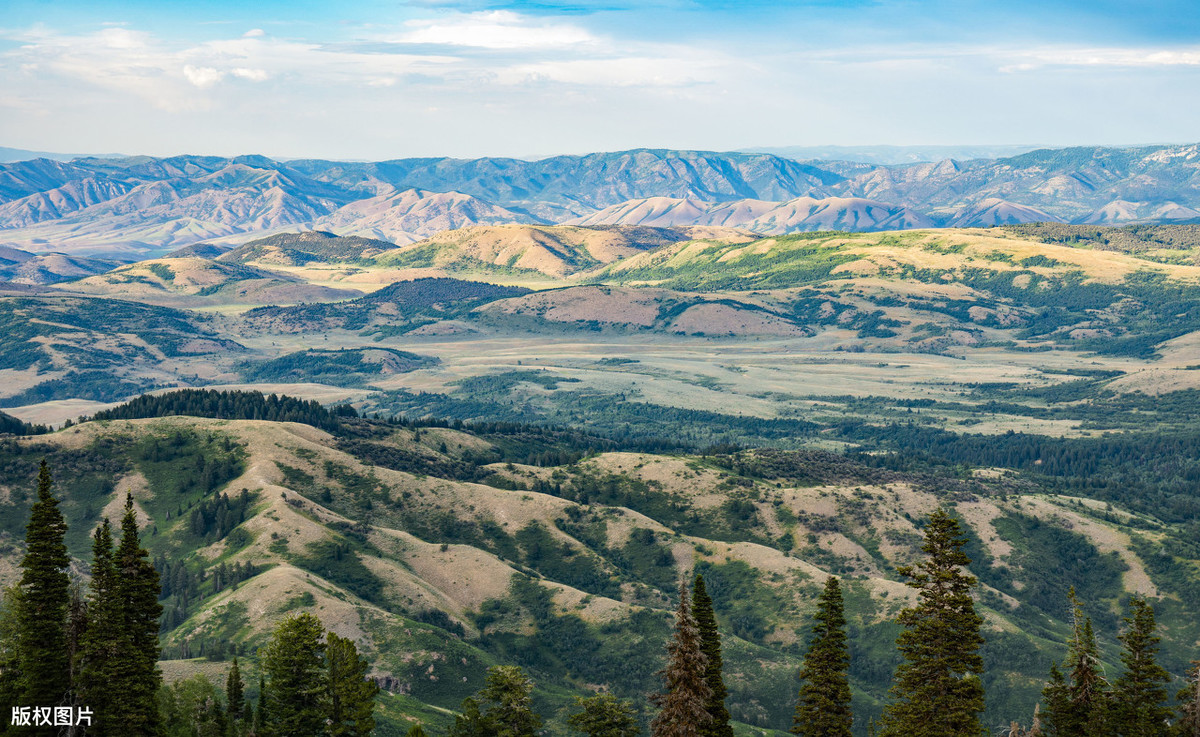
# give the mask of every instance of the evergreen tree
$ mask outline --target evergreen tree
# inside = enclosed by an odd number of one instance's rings
[[[983,643],[981,632],[982,619],[976,614],[970,593],[977,580],[961,570],[971,562],[962,549],[966,542],[959,523],[943,509],[937,509],[927,519],[922,550],[928,557],[917,565],[900,567],[898,571],[919,594],[920,603],[899,613],[898,621],[905,628],[896,641],[904,661],[897,668],[890,693],[895,700],[886,707],[880,737],[954,737],[979,735],[983,730],[978,717],[984,706],[984,692],[979,676],[983,667],[979,650]]]
[[[235,656],[228,674],[227,674],[225,690],[226,694],[226,708],[231,726],[242,720],[246,703],[244,692],[244,686],[237,657]]]
[[[850,737],[853,718],[851,707],[851,693],[848,680],[849,654],[847,647],[843,598],[838,578],[829,576],[818,602],[812,638],[800,672],[801,686],[791,732],[808,737]]]
[[[1056,737],[1060,734],[1067,734],[1064,730],[1071,713],[1071,704],[1069,688],[1057,663],[1051,665],[1049,680],[1042,692],[1042,698],[1046,705],[1045,717],[1046,731],[1052,737]]]
[[[69,603],[69,579],[67,571],[70,562],[64,540],[67,527],[52,491],[52,480],[47,462],[43,460],[39,469],[37,499],[32,507],[26,534],[26,553],[21,563],[23,573],[19,583],[18,654],[23,690],[20,704],[28,706],[53,706],[67,703],[70,687],[70,667],[66,632]],[[52,726],[27,729],[30,734],[52,734],[56,732]]]
[[[1067,594],[1072,608],[1072,634],[1067,657],[1064,663],[1065,675],[1056,667],[1052,667],[1050,684],[1042,692],[1047,701],[1046,724],[1047,733],[1053,737],[1088,737],[1105,732],[1108,709],[1107,683],[1103,676],[1091,620],[1083,615],[1082,606],[1072,587]]]
[[[260,663],[267,679],[266,686],[269,714],[264,715],[261,734],[277,737],[316,737],[323,734],[327,712],[328,681],[324,661],[325,645],[321,640],[324,631],[319,620],[311,614],[304,613],[284,619],[275,629],[271,640],[261,651]]]
[[[334,737],[367,737],[375,728],[374,710],[375,697],[379,691],[378,685],[365,676],[370,667],[366,660],[360,657],[353,641],[328,632],[326,655],[330,695],[328,734]]]
[[[270,710],[268,702],[269,695],[265,685],[265,677],[260,674],[259,683],[258,701],[253,720],[253,733],[258,737],[265,737],[268,732],[267,724],[270,718]]]
[[[692,610],[700,635],[702,651],[707,659],[705,680],[710,690],[710,695],[706,704],[706,709],[713,721],[700,733],[705,737],[733,737],[733,730],[729,723],[730,715],[725,703],[728,692],[723,681],[723,662],[720,639],[712,601],[707,593],[703,577],[698,573],[695,578],[692,599]]]
[[[114,555],[115,589],[122,619],[121,642],[125,649],[120,652],[116,678],[112,684],[112,707],[108,727],[111,734],[127,737],[151,737],[162,734],[161,719],[156,698],[161,682],[161,674],[156,666],[160,651],[158,637],[162,606],[157,602],[160,591],[159,575],[148,557],[148,551],[141,546],[136,516],[131,495],[127,495],[122,523],[122,536]]]
[[[488,671],[486,686],[474,698],[470,697],[464,700],[462,713],[458,715],[450,731],[450,737],[534,737],[542,725],[541,718],[533,711],[532,704],[533,683],[517,666],[492,666]],[[480,711],[481,701],[487,707]]]
[[[1168,694],[1166,685],[1170,680],[1170,674],[1155,661],[1160,639],[1155,633],[1156,628],[1153,608],[1143,598],[1132,596],[1129,603],[1130,615],[1124,619],[1128,629],[1119,637],[1124,646],[1121,658],[1125,672],[1114,682],[1109,721],[1111,733],[1127,737],[1166,737],[1172,712],[1167,704]]]
[[[407,737],[427,737],[427,735],[423,728],[420,724],[414,723],[407,732]]]
[[[637,737],[640,730],[633,708],[611,694],[605,693],[587,697],[577,697],[575,703],[577,711],[568,716],[567,722],[573,729],[590,737]]]
[[[1172,737],[1200,737],[1200,661],[1194,661],[1184,687],[1177,693],[1177,698],[1180,702],[1179,718],[1173,727]]]
[[[651,700],[661,711],[651,722],[652,737],[701,737],[713,720],[706,708],[712,693],[706,681],[707,658],[703,652],[699,629],[691,612],[686,581],[681,581],[679,590],[680,602],[676,612],[675,635],[668,649],[668,661],[665,669],[659,672],[665,683],[665,691],[651,696]]]
[[[158,700],[166,737],[226,737],[228,730],[227,714],[220,701],[218,688],[205,676],[198,674],[160,689]]]
[[[87,613],[89,621],[81,642],[81,662],[79,682],[80,701],[94,711],[90,734],[100,736],[117,733],[109,728],[110,722],[116,722],[113,708],[114,684],[119,682],[122,656],[130,650],[124,626],[124,617],[117,592],[117,578],[110,521],[105,517],[93,535],[93,556]]]

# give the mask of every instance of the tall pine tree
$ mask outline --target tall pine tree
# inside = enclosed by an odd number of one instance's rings
[[[660,673],[666,683],[664,692],[651,696],[652,702],[661,709],[651,723],[651,737],[700,737],[713,720],[706,708],[712,692],[705,679],[707,659],[702,650],[700,632],[691,611],[687,583],[681,579],[679,592],[680,602],[676,612],[675,635],[668,649],[668,664]]]
[[[1129,601],[1130,615],[1124,619],[1127,629],[1119,637],[1124,646],[1121,658],[1125,671],[1114,683],[1109,719],[1111,733],[1125,737],[1166,737],[1172,712],[1167,704],[1168,694],[1166,685],[1170,680],[1169,673],[1157,663],[1156,656],[1160,639],[1157,635],[1153,608],[1142,598],[1134,596]]]
[[[125,654],[129,652],[129,644],[117,589],[117,581],[110,521],[105,517],[93,535],[93,557],[87,610],[88,624],[81,642],[81,663],[79,683],[80,701],[94,711],[90,734],[100,737],[118,733],[109,728],[115,718],[112,705],[114,693],[113,684],[117,683],[121,672],[121,662]]]
[[[703,575],[697,574],[695,578],[692,599],[692,611],[699,631],[701,642],[701,650],[707,658],[705,680],[710,690],[710,694],[705,708],[713,720],[700,733],[705,737],[733,737],[733,731],[730,725],[730,714],[726,706],[727,690],[723,680],[723,662],[720,639],[712,601],[706,590]]]
[[[242,724],[246,703],[244,691],[244,683],[242,679],[238,660],[235,655],[226,679],[226,708],[230,725],[234,734],[241,734],[246,725]]]
[[[272,737],[316,737],[323,734],[327,712],[328,682],[324,659],[325,645],[321,640],[324,633],[321,623],[314,615],[303,613],[285,619],[277,626],[269,643],[261,651],[260,663],[267,678],[266,685],[268,709],[260,707],[260,711],[266,712],[260,733]]]
[[[121,614],[124,651],[120,653],[112,697],[112,712],[109,725],[112,734],[128,737],[154,737],[162,733],[162,724],[156,696],[163,680],[156,664],[160,652],[158,636],[162,607],[157,600],[161,589],[158,573],[141,544],[132,495],[127,495],[121,527],[122,535],[113,559],[116,578],[115,591]]]
[[[375,720],[373,715],[375,695],[380,691],[378,685],[366,676],[369,666],[368,662],[359,655],[354,641],[328,632],[326,654],[329,688],[329,717],[327,731],[333,737],[366,737],[372,733],[375,727]]]
[[[914,566],[899,567],[898,572],[908,579],[907,585],[918,590],[919,604],[901,612],[897,620],[905,628],[896,641],[904,661],[897,667],[890,693],[895,700],[886,707],[880,737],[974,737],[984,731],[978,717],[984,708],[984,694],[980,676],[983,666],[979,650],[983,643],[981,632],[982,619],[976,614],[970,593],[977,580],[962,571],[971,561],[962,550],[967,541],[958,522],[946,510],[938,509],[928,517],[922,549],[927,558]]]
[[[40,465],[36,500],[32,507],[26,534],[26,553],[21,563],[23,573],[19,583],[18,651],[23,690],[21,705],[50,707],[67,703],[71,686],[66,626],[70,596],[67,569],[70,562],[64,540],[67,527],[52,491],[52,480],[47,462],[43,460]],[[31,733],[54,734],[55,728],[31,728]]]
[[[1067,658],[1063,665],[1065,674],[1054,665],[1051,670],[1051,681],[1042,692],[1047,706],[1045,723],[1047,733],[1053,737],[1086,737],[1105,733],[1109,702],[1108,685],[1103,675],[1091,620],[1084,616],[1081,604],[1073,587],[1067,592],[1071,606],[1072,632]]]
[[[812,636],[800,673],[801,685],[791,732],[808,737],[850,737],[853,720],[848,672],[850,660],[845,629],[844,603],[838,579],[830,575],[818,602]]]

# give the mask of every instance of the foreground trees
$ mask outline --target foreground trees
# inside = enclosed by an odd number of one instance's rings
[[[664,691],[653,695],[650,700],[661,709],[651,723],[652,737],[700,737],[713,721],[707,709],[712,692],[706,680],[707,658],[702,650],[700,630],[692,614],[687,583],[681,580],[679,591],[680,602],[676,611],[675,635],[668,647],[668,662],[664,670],[660,671],[665,687]]]
[[[903,610],[897,619],[905,628],[896,642],[904,661],[897,668],[891,693],[896,700],[885,708],[880,737],[954,737],[980,734],[983,730],[979,717],[984,708],[984,692],[979,676],[984,667],[979,652],[984,640],[980,632],[982,620],[976,613],[970,593],[977,580],[961,570],[971,562],[962,549],[966,541],[958,521],[940,508],[928,517],[922,549],[927,558],[914,566],[905,566],[897,569],[919,593],[920,601],[917,606]]]
[[[847,675],[850,659],[846,641],[844,608],[841,590],[837,577],[829,576],[818,602],[812,635],[800,674],[802,683],[791,732],[808,737],[850,737],[853,720],[851,705],[851,693]]]
[[[730,725],[730,714],[725,703],[728,693],[723,680],[723,662],[720,639],[712,601],[707,592],[703,576],[697,574],[694,581],[692,600],[692,609],[699,633],[701,650],[706,659],[705,670],[705,680],[710,692],[706,705],[706,710],[711,718],[710,723],[700,732],[705,737],[733,737],[733,731]]]
[[[260,660],[265,679],[256,733],[268,737],[303,737],[323,735],[358,737],[370,734],[375,726],[373,712],[378,686],[366,678],[367,664],[359,655],[354,642],[330,632],[326,635],[320,620],[310,614],[304,613],[287,618],[277,626],[270,642],[260,653]]]
[[[635,717],[634,711],[629,705],[610,694],[596,694],[595,696],[576,699],[576,706],[579,710],[568,717],[567,722],[571,727],[589,737],[636,737],[640,732],[640,726]]]
[[[542,725],[541,717],[533,711],[532,704],[533,683],[517,666],[494,666],[488,669],[487,684],[476,696],[464,700],[461,714],[457,716],[449,733],[450,737],[534,737]]]
[[[48,464],[43,460],[40,465],[37,487],[37,499],[31,508],[26,537],[26,553],[20,565],[23,571],[17,590],[16,607],[17,614],[18,662],[21,682],[20,704],[32,706],[55,706],[69,703],[71,687],[66,623],[70,597],[67,570],[70,563],[64,539],[67,527],[52,491],[52,480]],[[46,728],[44,734],[55,732],[52,728]]]
[[[1156,628],[1153,610],[1144,599],[1134,596],[1129,600],[1130,615],[1124,619],[1127,629],[1119,638],[1124,646],[1121,658],[1125,671],[1114,684],[1109,725],[1111,732],[1126,737],[1148,737],[1167,734],[1167,725],[1173,713],[1167,704],[1168,693],[1166,685],[1170,680],[1170,674],[1155,661],[1160,639],[1155,633]]]

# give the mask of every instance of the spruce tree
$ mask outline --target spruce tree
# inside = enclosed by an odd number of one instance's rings
[[[114,555],[114,568],[117,579],[114,587],[121,610],[123,644],[127,649],[119,654],[118,677],[113,684],[112,713],[108,724],[113,733],[127,737],[158,736],[162,729],[156,696],[162,682],[161,674],[156,665],[160,651],[158,639],[159,619],[163,610],[157,599],[161,590],[158,573],[141,544],[132,495],[127,495],[121,528],[122,536]]]
[[[970,593],[977,580],[961,570],[971,562],[962,549],[966,542],[959,524],[946,510],[938,509],[928,517],[922,549],[927,558],[914,566],[902,566],[898,570],[919,593],[920,603],[901,612],[897,620],[905,628],[896,641],[904,661],[897,667],[890,693],[895,700],[885,708],[880,737],[974,737],[984,731],[978,717],[984,707],[984,694],[979,675],[983,667],[979,650],[983,643],[981,632],[982,620],[976,613]]]
[[[265,685],[265,676],[260,673],[258,698],[257,707],[254,712],[253,719],[253,728],[254,734],[258,737],[263,737],[267,735],[269,731],[268,724],[270,720],[269,695]]]
[[[269,714],[264,715],[261,733],[275,737],[316,737],[323,734],[327,712],[328,683],[324,660],[325,644],[321,641],[324,630],[319,620],[311,614],[303,613],[285,619],[277,626],[269,643],[261,651],[260,663],[267,679]]]
[[[88,624],[81,641],[81,662],[79,684],[80,702],[93,710],[93,719],[89,734],[101,737],[108,734],[119,734],[110,728],[110,723],[116,719],[113,710],[114,683],[118,683],[121,670],[121,662],[130,649],[124,625],[124,616],[117,591],[117,578],[110,521],[105,517],[93,535],[91,577],[87,610]]]
[[[419,723],[414,723],[409,729],[407,733],[407,737],[427,737],[427,734]]]
[[[488,669],[486,686],[474,697],[469,697],[463,701],[462,709],[449,733],[450,737],[534,737],[542,725],[541,717],[533,711],[532,702],[533,683],[518,666],[493,666]],[[480,702],[486,706],[481,712]]]
[[[1042,699],[1046,706],[1045,713],[1046,728],[1049,734],[1056,737],[1060,734],[1066,735],[1065,726],[1070,718],[1071,710],[1070,692],[1062,672],[1056,663],[1052,663],[1048,682],[1042,692]]]
[[[329,715],[328,734],[334,737],[365,737],[371,734],[375,727],[374,711],[375,697],[379,691],[378,685],[366,677],[369,666],[368,662],[359,656],[355,642],[329,631],[326,642],[326,654],[329,688]]]
[[[808,737],[850,737],[853,720],[851,708],[851,693],[848,680],[849,654],[847,647],[843,598],[838,579],[830,575],[819,598],[811,640],[799,675],[802,681],[791,732]]]
[[[1172,712],[1167,704],[1169,673],[1157,663],[1156,655],[1161,638],[1155,634],[1156,625],[1153,608],[1142,598],[1133,595],[1129,601],[1130,615],[1124,619],[1128,629],[1118,637],[1124,646],[1121,658],[1125,671],[1113,684],[1112,701],[1109,718],[1109,728],[1112,733],[1126,737],[1165,737]]]
[[[1180,703],[1179,712],[1179,718],[1173,726],[1172,737],[1200,737],[1200,661],[1194,661],[1183,688],[1178,692],[1177,697]]]
[[[611,694],[604,693],[588,697],[577,697],[575,703],[577,711],[568,716],[567,723],[575,730],[589,737],[636,737],[641,730],[632,707]]]
[[[651,737],[700,737],[713,720],[706,708],[712,692],[705,679],[707,659],[701,649],[701,639],[699,629],[691,612],[688,588],[685,581],[681,581],[679,592],[680,602],[676,612],[675,635],[668,648],[668,664],[659,674],[665,681],[665,691],[652,696],[651,701],[661,710],[651,723]]]
[[[1047,702],[1046,721],[1047,732],[1054,737],[1086,737],[1105,733],[1109,702],[1107,682],[1104,678],[1090,618],[1084,616],[1081,603],[1072,587],[1067,594],[1071,605],[1072,632],[1067,658],[1063,665],[1065,673],[1052,666],[1050,683],[1042,693]]]
[[[226,707],[230,723],[234,725],[243,720],[243,715],[246,704],[244,690],[244,683],[242,679],[238,660],[235,656],[227,676],[225,689],[226,695]]]
[[[692,612],[699,631],[702,651],[707,659],[705,677],[710,693],[706,705],[706,709],[712,720],[701,732],[702,737],[733,737],[733,731],[730,725],[730,714],[726,706],[727,689],[723,681],[723,662],[720,639],[712,601],[706,590],[703,575],[697,574],[695,578],[692,599]]]
[[[70,583],[67,571],[70,562],[64,540],[67,527],[52,491],[52,480],[47,462],[43,460],[40,465],[36,500],[32,507],[26,534],[26,553],[21,563],[23,573],[19,583],[18,651],[22,686],[21,705],[50,707],[67,703],[70,687],[70,667],[66,632]],[[52,734],[57,731],[50,726],[29,729],[30,734]]]

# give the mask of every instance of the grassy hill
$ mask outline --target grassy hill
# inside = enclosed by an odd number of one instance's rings
[[[694,237],[693,230],[716,237],[717,233],[738,241],[746,237],[730,229],[710,228],[667,228],[636,226],[583,227],[577,226],[497,225],[472,227],[449,231],[378,256],[376,261],[380,266],[414,268],[435,267],[454,272],[494,272],[536,273],[559,278]]]
[[[357,236],[338,236],[331,232],[315,230],[296,233],[282,233],[250,241],[217,257],[221,262],[236,263],[255,263],[293,265],[302,265],[313,262],[336,263],[361,261],[393,248],[395,244],[388,241]]]
[[[197,257],[183,257],[142,261],[72,283],[71,289],[78,292],[132,299],[149,303],[177,306],[284,304],[313,301],[328,301],[358,296],[362,292],[310,284],[292,276],[242,264]]]
[[[480,688],[487,665],[510,662],[526,668],[538,683],[536,703],[554,735],[566,734],[562,718],[570,697],[598,685],[644,705],[665,650],[675,585],[679,575],[704,572],[724,636],[731,710],[741,729],[784,731],[790,724],[796,673],[819,585],[830,572],[841,576],[846,587],[859,729],[879,710],[895,664],[893,616],[912,599],[892,570],[917,555],[920,518],[938,505],[949,506],[971,531],[972,572],[982,581],[979,603],[987,619],[988,726],[1028,717],[1050,663],[1062,657],[1066,586],[1075,585],[1100,631],[1104,658],[1113,673],[1118,612],[1129,591],[1151,596],[1164,627],[1164,661],[1176,676],[1195,653],[1200,631],[1187,603],[1197,601],[1199,551],[1187,524],[1048,489],[1032,476],[955,469],[895,470],[872,460],[819,452],[727,451],[701,455],[663,455],[622,449],[603,439],[510,426],[460,430],[343,420],[334,434],[300,424],[172,417],[91,422],[49,435],[0,442],[0,532],[6,581],[13,577],[37,462],[45,455],[53,466],[69,525],[71,554],[86,561],[89,531],[130,490],[144,518],[145,539],[164,574],[164,670],[176,677],[220,668],[234,653],[251,662],[274,622],[287,613],[310,610],[332,630],[357,640],[387,692],[379,697],[388,735],[414,714],[442,726],[462,698]]]

